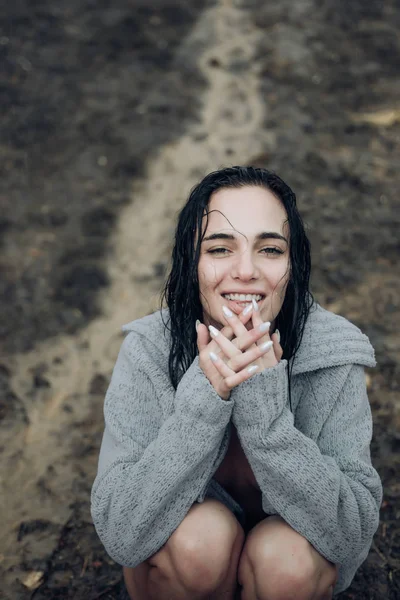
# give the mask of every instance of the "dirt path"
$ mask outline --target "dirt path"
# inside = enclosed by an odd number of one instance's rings
[[[229,68],[237,59],[252,65],[258,36],[242,11],[233,7],[230,2],[223,2],[214,8],[204,12],[190,35],[180,46],[179,55],[193,55],[198,47],[203,48],[198,61],[199,68],[208,82],[208,87],[202,98],[203,107],[195,124],[178,141],[160,148],[148,161],[145,177],[134,185],[131,203],[122,210],[111,240],[111,248],[106,266],[111,282],[101,299],[101,317],[95,319],[75,336],[63,335],[36,344],[31,352],[13,356],[8,365],[12,373],[11,386],[17,397],[27,399],[24,404],[28,424],[22,427],[17,420],[8,432],[3,464],[3,498],[5,512],[9,517],[8,526],[2,530],[0,541],[5,556],[3,567],[7,570],[21,554],[42,565],[56,546],[62,529],[73,515],[75,502],[80,496],[74,485],[78,474],[85,479],[84,493],[95,476],[96,449],[82,447],[82,424],[92,427],[95,447],[98,448],[103,397],[89,391],[99,385],[102,392],[114,364],[121,341],[120,325],[154,310],[159,302],[160,279],[154,276],[157,269],[162,271],[169,251],[177,213],[196,178],[229,160],[238,164],[245,157],[258,152],[268,144],[268,135],[260,132],[265,110],[258,94],[257,63],[240,81]],[[46,534],[34,537],[23,531],[24,544],[15,537],[15,526],[26,520],[28,516],[34,530],[43,528]],[[32,373],[40,372],[40,365],[46,365],[46,371],[34,402],[30,402]],[[25,573],[13,570],[10,580],[18,577],[29,584],[35,571]],[[55,515],[50,532],[48,525],[49,515]],[[84,466],[81,461],[88,450]],[[15,502],[15,490],[19,490],[18,498]],[[41,481],[44,488],[37,494]]]
[[[397,158],[400,148],[398,61],[400,46],[396,37],[400,15],[393,0],[386,5],[313,1],[268,3],[219,0],[183,14],[173,1],[150,9],[141,4],[138,51],[125,60],[135,22],[126,3],[117,1],[111,11],[102,3],[94,13],[89,3],[66,3],[62,11],[37,12],[31,24],[15,9],[13,31],[22,26],[31,66],[45,58],[34,54],[41,36],[49,34],[48,19],[55,38],[46,40],[55,58],[41,73],[41,86],[31,84],[28,108],[47,101],[46,117],[53,114],[60,126],[55,132],[48,123],[30,165],[30,181],[23,185],[26,134],[32,129],[31,142],[36,149],[35,118],[29,127],[20,101],[10,118],[5,166],[7,186],[4,196],[9,217],[0,221],[4,244],[0,270],[6,283],[0,323],[4,338],[4,352],[0,362],[1,411],[0,513],[7,516],[0,533],[0,574],[4,599],[117,599],[121,570],[106,556],[91,526],[88,497],[95,472],[102,428],[102,401],[121,341],[120,326],[157,308],[177,214],[192,185],[207,172],[222,165],[251,163],[267,165],[286,177],[300,195],[300,205],[310,227],[315,263],[313,286],[319,301],[353,320],[369,334],[377,351],[379,368],[368,375],[375,422],[374,458],[386,485],[382,523],[369,558],[344,598],[395,599],[400,592],[400,559],[397,540],[400,490],[397,481],[400,419],[399,404],[399,279],[396,273],[399,243]],[[39,90],[51,83],[55,99],[77,97],[76,111],[59,112]],[[90,67],[56,79],[53,66],[76,56]],[[12,95],[30,79],[22,44],[15,62],[29,79],[6,80]],[[57,20],[72,39],[55,36]],[[359,24],[356,33],[349,30],[349,18]],[[13,138],[19,122],[26,128]],[[80,147],[82,137],[89,140],[88,147]],[[100,30],[103,45],[96,46]]]

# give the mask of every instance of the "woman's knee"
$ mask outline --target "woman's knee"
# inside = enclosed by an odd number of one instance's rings
[[[244,546],[239,567],[239,581],[243,586],[252,578],[251,585],[255,587],[258,596],[263,600],[285,600],[290,597],[294,597],[299,600],[305,600],[322,597],[334,583],[336,578],[336,568],[319,554],[306,539],[292,529],[279,516],[271,520],[267,519],[254,528]]]
[[[227,576],[232,564],[232,557],[236,554],[237,563],[244,540],[243,530],[234,515],[221,503],[215,500],[207,499],[203,503],[194,505],[185,518],[163,547],[163,551],[169,558],[172,570],[183,587],[189,591],[209,593],[218,588]]]

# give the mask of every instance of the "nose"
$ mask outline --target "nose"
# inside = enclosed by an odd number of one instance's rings
[[[259,278],[259,271],[251,251],[246,251],[239,253],[233,269],[232,276],[235,279],[239,279],[243,281],[248,281]]]

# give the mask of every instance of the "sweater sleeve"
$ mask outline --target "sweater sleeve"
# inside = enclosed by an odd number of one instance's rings
[[[379,509],[382,497],[382,488],[378,474],[371,465],[369,450],[372,432],[371,412],[366,392],[364,368],[356,365],[347,365],[322,369],[307,392],[317,398],[303,398],[302,402],[309,402],[311,406],[331,407],[317,440],[312,440],[295,427],[293,415],[288,407],[287,361],[281,361],[277,366],[266,370],[239,386],[232,395],[235,401],[233,419],[241,442],[260,487],[266,506],[271,505],[282,518],[309,541],[326,559],[339,566],[339,579],[335,591],[340,591],[349,585],[356,569],[366,557],[379,522]]]
[[[231,416],[233,403],[220,398],[199,367],[196,359],[181,380],[175,393],[167,375],[146,349],[146,340],[135,333],[130,333],[123,343],[105,400],[105,429],[100,454],[98,473],[92,489],[91,504],[92,517],[98,534],[110,556],[121,565],[134,567],[158,551],[182,521],[193,503],[202,495],[211,477],[224,433]],[[166,404],[170,406],[168,419],[162,416]]]

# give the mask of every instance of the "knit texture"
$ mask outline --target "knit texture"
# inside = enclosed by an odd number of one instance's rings
[[[316,306],[308,318],[301,346],[291,371],[291,408],[289,402],[286,360],[256,375],[233,390],[228,402],[220,398],[199,367],[196,358],[174,391],[168,373],[169,334],[159,312],[131,323],[124,328],[128,333],[122,345],[105,401],[105,428],[100,454],[98,472],[92,491],[92,516],[98,534],[110,556],[121,565],[134,567],[157,552],[183,520],[193,503],[203,501],[213,484],[213,475],[222,461],[228,447],[231,421],[236,426],[241,444],[262,492],[263,508],[266,514],[279,514],[293,528],[306,538],[326,558],[340,567],[335,594],[348,587],[357,569],[367,556],[378,523],[382,491],[381,482],[370,461],[372,421],[366,390],[364,366],[375,366],[373,350],[366,336],[345,319]]]

